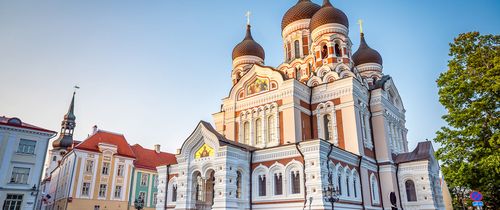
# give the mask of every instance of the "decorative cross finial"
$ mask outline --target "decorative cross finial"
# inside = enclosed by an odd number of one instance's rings
[[[247,18],[247,25],[250,25],[250,18],[251,12],[249,11],[247,11],[245,15]]]
[[[363,23],[362,19],[359,19],[357,23],[360,27],[360,33],[363,33]]]

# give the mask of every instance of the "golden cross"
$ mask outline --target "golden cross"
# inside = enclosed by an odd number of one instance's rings
[[[363,33],[363,25],[362,27],[363,23],[363,22],[360,18],[357,23],[360,27],[360,33]]]
[[[247,18],[247,25],[250,25],[250,18],[251,12],[249,11],[247,11],[245,15]]]

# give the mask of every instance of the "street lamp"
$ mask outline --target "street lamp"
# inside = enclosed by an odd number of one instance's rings
[[[334,187],[332,183],[329,183],[327,187],[323,191],[325,200],[328,202],[330,202],[332,207],[332,210],[334,209],[334,203],[339,201],[339,189]]]

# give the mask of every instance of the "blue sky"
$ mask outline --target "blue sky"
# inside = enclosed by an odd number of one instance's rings
[[[91,127],[97,124],[99,128],[125,134],[130,143],[139,143],[151,148],[153,144],[161,143],[163,150],[174,152],[192,131],[199,120],[212,121],[211,115],[220,109],[221,100],[231,88],[231,49],[243,38],[246,20],[244,15],[249,9],[252,13],[252,26],[254,38],[265,48],[267,65],[278,66],[283,60],[280,25],[282,16],[296,1],[292,0],[196,1],[169,1],[165,0],[135,1],[124,0],[52,1],[24,1],[0,1],[0,115],[16,116],[27,122],[58,131],[62,117],[66,111],[71,97],[73,84],[79,85],[76,101],[76,114],[77,118],[76,139],[83,140],[91,131]],[[364,30],[368,44],[381,53],[384,61],[384,73],[392,76],[402,97],[406,112],[410,150],[419,141],[433,138],[436,132],[444,123],[441,118],[445,111],[438,101],[436,78],[446,67],[448,56],[448,45],[458,33],[473,31],[496,34],[500,33],[500,1],[488,0],[474,1],[452,0],[433,1],[359,0],[335,0],[331,2],[346,13],[350,22],[350,37],[356,50],[359,43],[359,31],[356,21],[361,18],[364,22]],[[320,5],[321,0],[313,0]]]

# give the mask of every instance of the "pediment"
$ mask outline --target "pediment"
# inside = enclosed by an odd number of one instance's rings
[[[269,92],[276,90],[280,87],[284,80],[283,75],[279,71],[269,67],[257,65],[253,65],[253,67],[235,84],[231,90],[230,95],[231,99],[241,100]]]

